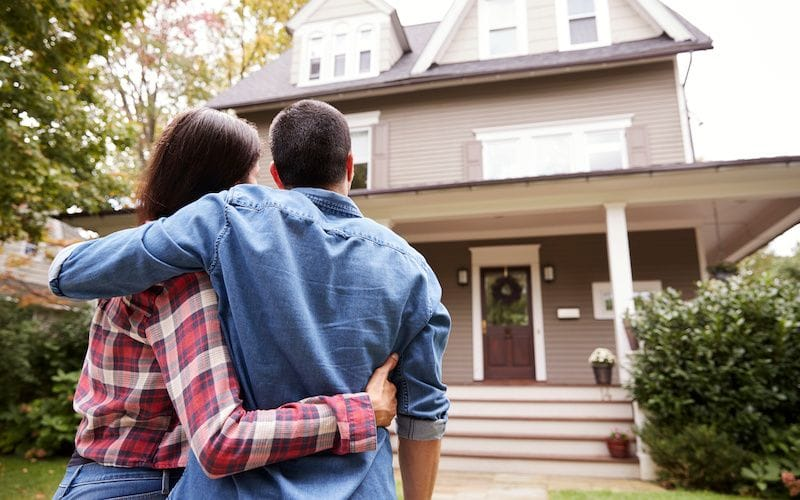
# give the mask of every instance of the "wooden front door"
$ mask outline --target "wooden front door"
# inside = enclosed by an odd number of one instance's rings
[[[484,373],[486,379],[516,378],[521,379],[534,378],[534,362],[532,316],[531,309],[531,280],[529,267],[512,267],[508,268],[481,268],[482,328],[484,347]]]

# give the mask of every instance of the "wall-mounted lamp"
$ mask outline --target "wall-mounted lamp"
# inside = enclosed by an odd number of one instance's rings
[[[544,282],[549,283],[555,281],[555,275],[554,266],[550,265],[545,265],[542,269],[542,274]]]
[[[468,269],[464,268],[459,268],[457,271],[457,284],[461,286],[465,286],[469,284],[469,274]]]

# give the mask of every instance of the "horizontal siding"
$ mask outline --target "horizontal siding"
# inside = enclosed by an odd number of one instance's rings
[[[595,234],[524,239],[416,244],[416,248],[424,255],[439,278],[443,289],[443,302],[452,314],[453,326],[443,365],[444,378],[447,383],[468,383],[472,381],[472,336],[470,287],[459,287],[455,282],[458,267],[470,267],[469,247],[512,244],[541,244],[540,262],[555,266],[556,276],[555,282],[542,284],[542,299],[548,379],[551,383],[580,384],[593,383],[593,376],[586,359],[595,347],[602,346],[615,349],[613,322],[609,320],[594,320],[593,315],[591,282],[609,280],[605,234]],[[692,295],[695,281],[699,279],[699,273],[694,234],[692,230],[634,232],[630,234],[630,243],[634,280],[661,280],[664,286],[679,289],[687,297]],[[565,321],[556,319],[556,310],[561,307],[579,307],[582,319]]]
[[[445,48],[444,52],[436,62],[440,64],[446,64],[467,61],[479,60],[479,33],[477,7],[478,1],[475,1],[456,30],[449,45]]]
[[[365,0],[327,0],[307,21],[308,23],[368,14],[377,13],[378,11],[375,7]]]
[[[559,51],[557,29],[556,0],[527,0],[528,54],[535,54]],[[608,0],[612,44],[651,38],[660,35],[661,31],[653,27],[632,8],[627,0]],[[460,25],[456,27],[456,33],[437,61],[442,64],[479,60],[479,37],[478,0],[475,0]]]
[[[611,31],[612,43],[619,43],[656,37],[660,35],[662,31],[654,27],[638,14],[631,6],[629,0],[609,0],[609,4]]]
[[[388,71],[397,61],[402,56],[403,51],[390,23],[388,21],[380,24],[380,72]]]
[[[463,160],[463,145],[474,138],[473,130],[483,128],[633,113],[633,124],[645,126],[649,142],[651,162],[655,164],[683,161],[684,156],[672,62],[654,64],[592,72],[425,92],[393,97],[392,101],[366,100],[355,106],[342,105],[343,109],[364,110],[381,109],[381,121],[388,121],[391,131],[389,183],[391,187],[399,187],[465,181],[466,175]]]

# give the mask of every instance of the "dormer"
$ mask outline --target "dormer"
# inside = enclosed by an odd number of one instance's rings
[[[311,86],[374,77],[391,68],[404,53],[410,51],[409,43],[394,8],[381,0],[312,0],[287,22],[287,28],[293,37],[291,83],[298,86]]]

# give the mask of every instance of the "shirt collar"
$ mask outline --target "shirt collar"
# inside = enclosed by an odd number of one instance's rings
[[[326,189],[303,187],[298,188],[293,188],[292,190],[300,193],[307,197],[311,201],[321,210],[325,212],[336,212],[353,217],[364,217],[356,205],[350,198]]]

